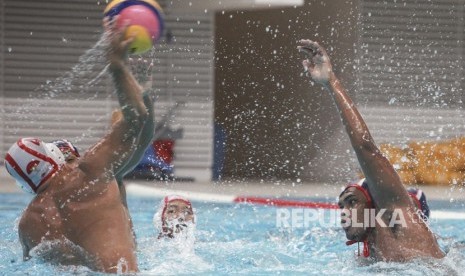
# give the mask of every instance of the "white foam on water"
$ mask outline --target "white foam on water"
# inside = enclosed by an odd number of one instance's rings
[[[431,213],[430,218],[432,219],[436,219],[440,220],[444,219],[453,220],[465,220],[465,212],[446,211],[438,210],[432,210]]]

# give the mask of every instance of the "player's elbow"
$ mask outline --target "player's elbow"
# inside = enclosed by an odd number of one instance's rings
[[[138,110],[133,109],[128,112],[123,112],[125,121],[129,124],[130,128],[136,132],[137,134],[143,128],[145,124],[148,119],[149,115],[147,111],[145,109],[139,110]]]
[[[134,124],[133,126],[137,133],[141,132],[142,130],[146,124],[149,118],[149,114],[146,112],[138,112],[136,117],[134,119]]]
[[[149,114],[148,113],[145,109],[137,113],[136,116],[137,123],[140,128],[142,128],[146,123],[149,118]]]

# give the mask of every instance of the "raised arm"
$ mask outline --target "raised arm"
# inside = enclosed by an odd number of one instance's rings
[[[153,82],[153,63],[142,59],[132,60],[132,71],[138,78],[140,83],[143,83],[143,100],[149,114],[148,115],[143,128],[140,133],[138,142],[134,153],[132,157],[117,173],[116,177],[118,181],[118,185],[122,183],[122,179],[126,174],[130,172],[138,165],[146,150],[153,140],[154,132],[154,123],[153,100],[150,90],[151,90]],[[117,117],[121,118],[121,112]]]
[[[152,98],[147,92],[143,94],[143,98],[149,112],[149,115],[142,129],[137,143],[135,146],[135,150],[131,158],[116,172],[115,176],[120,192],[122,202],[127,208],[126,193],[125,187],[123,181],[124,176],[130,172],[138,165],[144,154],[148,146],[151,142],[153,137],[154,129],[154,125],[153,102]],[[117,120],[122,120],[122,114],[120,110],[114,112],[114,115],[116,118],[113,124],[117,123]]]
[[[104,26],[109,42],[107,53],[107,57],[109,64],[108,68],[114,84],[116,93],[122,112],[122,119],[113,124],[108,134],[95,145],[89,149],[81,159],[80,163],[80,167],[89,177],[99,179],[100,177],[113,178],[116,174],[132,158],[139,140],[141,132],[149,117],[149,112],[143,101],[142,94],[142,88],[132,74],[127,65],[128,46],[132,42],[132,38],[125,40],[123,36],[123,31],[116,28],[115,24],[105,19]]]
[[[343,123],[362,170],[367,180],[372,195],[379,208],[392,208],[399,205],[406,206],[411,204],[408,194],[402,183],[400,178],[390,162],[384,156],[376,145],[362,117],[344,88],[334,73],[328,56],[324,48],[317,43],[309,40],[302,40],[297,49],[308,57],[303,62],[304,69],[313,81],[322,85],[328,90],[333,98],[338,109]]]

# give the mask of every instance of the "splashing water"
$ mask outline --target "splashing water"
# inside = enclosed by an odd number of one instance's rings
[[[86,110],[91,103],[95,107],[99,102],[92,103],[97,99],[104,103],[112,96],[108,91],[108,84],[106,70],[107,64],[105,58],[105,51],[107,43],[107,39],[103,34],[93,47],[85,52],[79,59],[78,63],[61,76],[52,81],[48,81],[29,93],[29,98],[21,98],[6,108],[7,117],[5,123],[5,131],[12,136],[22,135],[39,137],[52,140],[57,137],[62,137],[64,135],[75,143],[94,137],[101,137],[102,127],[100,122],[104,120],[106,125],[108,112],[95,112]],[[84,120],[90,121],[83,130],[82,124]]]
[[[70,70],[53,80],[49,80],[29,93],[29,98],[10,99],[13,103],[5,107],[5,133],[10,136],[34,136],[47,140],[53,140],[57,138],[64,138],[68,139],[84,150],[96,142],[98,138],[102,137],[110,124],[110,116],[113,107],[117,106],[112,91],[113,90],[107,68],[106,51],[109,39],[104,33],[92,47],[79,57],[78,61]],[[154,51],[147,54],[153,55]]]
[[[188,232],[180,239],[158,239],[158,233],[153,224],[152,219],[159,199],[143,199],[136,197],[128,197],[128,205],[132,216],[137,239],[137,253],[140,275],[181,275],[203,274],[226,275],[234,274],[251,275],[274,275],[278,274],[291,275],[338,275],[342,274],[349,275],[460,275],[465,267],[465,235],[462,229],[465,225],[463,220],[439,220],[431,222],[431,227],[438,236],[441,247],[447,252],[447,256],[440,260],[416,260],[406,263],[367,263],[355,256],[357,250],[355,246],[346,247],[344,231],[338,227],[322,227],[315,225],[305,228],[290,229],[276,227],[276,208],[259,206],[195,203],[197,215],[196,231]],[[88,274],[90,269],[80,266],[58,266],[43,262],[35,258],[23,263],[21,247],[14,227],[16,219],[30,200],[30,196],[25,194],[15,195],[0,195],[0,199],[2,203],[0,217],[4,223],[0,228],[0,266],[5,274],[13,274],[19,271],[23,274],[46,275],[56,274],[65,275]],[[431,210],[446,210],[456,212],[465,211],[461,203],[452,204],[442,201],[430,201]],[[93,272],[92,275],[105,275]]]
[[[70,70],[66,72],[61,76],[52,81],[47,81],[47,83],[40,86],[34,92],[34,97],[37,97],[37,93],[39,93],[38,97],[51,99],[56,98],[66,98],[71,93],[86,95],[93,93],[92,88],[100,84],[105,80],[103,77],[107,67],[107,63],[105,58],[106,54],[105,50],[108,44],[108,38],[106,35],[102,35],[96,44],[79,57],[78,63],[73,66]],[[97,97],[96,93],[91,97]]]

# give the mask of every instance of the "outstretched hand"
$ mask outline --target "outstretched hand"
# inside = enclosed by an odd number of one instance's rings
[[[305,72],[310,74],[312,80],[316,82],[321,84],[326,85],[330,82],[332,75],[332,66],[329,57],[326,52],[325,49],[316,42],[309,40],[301,40],[300,44],[297,48],[300,52],[305,54],[307,58],[302,62]]]
[[[128,55],[129,46],[134,41],[134,37],[125,38],[125,32],[128,26],[127,22],[122,28],[118,27],[116,23],[118,16],[114,16],[111,20],[106,16],[103,21],[103,25],[106,37],[107,37],[108,41],[107,58],[110,64],[110,65],[123,64],[127,61]]]

